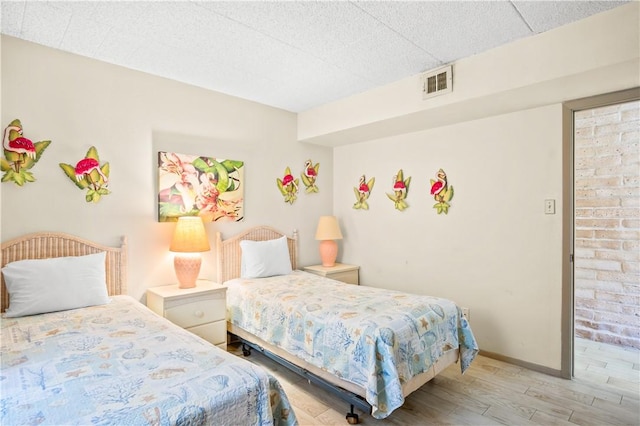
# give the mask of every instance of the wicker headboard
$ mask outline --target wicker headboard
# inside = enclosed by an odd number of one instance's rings
[[[27,235],[2,243],[1,248],[0,267],[4,267],[8,263],[15,261],[29,259],[39,259],[94,254],[102,251],[106,252],[106,282],[108,294],[113,295],[126,294],[127,288],[127,260],[126,237],[122,237],[122,241],[120,247],[113,247],[105,246],[67,234],[61,233],[41,232]],[[2,276],[0,289],[1,313],[9,306],[9,297],[5,285],[4,278]]]
[[[286,235],[270,227],[264,226],[257,226],[228,239],[223,241],[219,232],[216,235],[217,267],[217,282],[222,283],[228,280],[240,277],[241,263],[241,254],[240,241],[244,240],[261,241],[276,239]],[[292,237],[287,237],[287,241],[288,245],[292,268],[297,270],[297,232],[295,229]]]

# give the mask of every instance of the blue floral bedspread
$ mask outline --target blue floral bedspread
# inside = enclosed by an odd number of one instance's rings
[[[478,346],[468,323],[455,303],[446,299],[342,283],[301,271],[295,271],[290,275],[256,279],[236,279],[228,282],[227,299],[228,319],[234,324],[260,338],[277,346],[302,359],[366,390],[366,400],[372,407],[372,415],[376,418],[384,418],[404,403],[402,385],[416,375],[426,371],[448,350],[459,347],[461,368],[463,373],[478,353]]]
[[[0,391],[0,425],[206,425],[246,425],[297,424],[296,418],[279,383],[262,369],[213,345],[161,318],[129,296],[114,296],[112,302],[106,305],[13,319],[2,318]]]

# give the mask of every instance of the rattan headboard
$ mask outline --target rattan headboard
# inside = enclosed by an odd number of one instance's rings
[[[0,267],[4,267],[8,263],[15,261],[29,259],[41,259],[59,257],[88,255],[104,251],[106,252],[106,284],[109,295],[127,294],[127,260],[126,237],[122,237],[121,245],[117,247],[105,246],[64,233],[41,232],[27,235],[2,243],[1,248]],[[1,313],[9,306],[9,297],[2,276],[0,289]]]
[[[261,241],[276,239],[286,235],[270,227],[264,226],[257,226],[228,239],[223,241],[220,233],[216,233],[217,269],[217,282],[222,283],[231,279],[240,277],[241,263],[241,254],[240,241],[244,240]],[[297,232],[295,229],[292,237],[287,237],[287,241],[288,245],[292,268],[297,270]]]

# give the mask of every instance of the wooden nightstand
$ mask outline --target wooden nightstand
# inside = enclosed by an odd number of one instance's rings
[[[337,263],[332,267],[325,267],[321,265],[315,265],[304,267],[304,271],[350,284],[359,285],[359,266]]]
[[[187,289],[181,289],[176,285],[168,285],[149,288],[146,293],[147,305],[151,310],[183,328],[226,350],[227,339],[226,308],[226,287],[211,281],[198,280],[195,288]]]

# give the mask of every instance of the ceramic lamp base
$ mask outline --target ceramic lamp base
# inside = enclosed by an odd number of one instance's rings
[[[337,243],[333,240],[322,240],[319,245],[320,255],[322,263],[322,266],[329,267],[335,266],[335,261],[337,257],[338,249]]]
[[[174,259],[174,265],[175,273],[179,283],[179,288],[183,289],[195,287],[201,266],[201,255],[198,253],[176,253]]]

